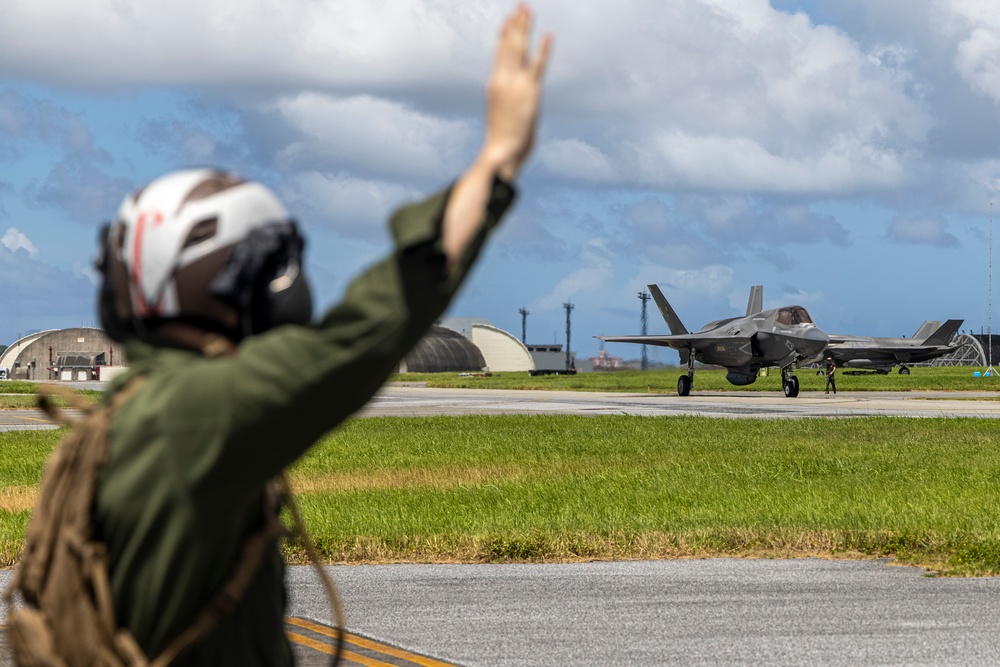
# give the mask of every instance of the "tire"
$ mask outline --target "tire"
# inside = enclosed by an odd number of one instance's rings
[[[784,393],[787,398],[793,398],[797,396],[799,392],[799,382],[796,376],[792,376],[783,383],[783,387]]]
[[[683,375],[679,377],[677,385],[677,391],[679,396],[688,396],[690,393],[692,385],[692,381],[690,377],[686,375]]]
[[[901,375],[909,375],[911,370],[907,367],[903,366],[901,366],[897,372]]]

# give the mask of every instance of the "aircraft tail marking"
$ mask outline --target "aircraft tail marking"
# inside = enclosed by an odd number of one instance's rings
[[[762,294],[763,286],[761,285],[751,286],[746,315],[749,316],[762,312],[763,308]]]
[[[672,334],[677,335],[690,333],[684,326],[669,303],[656,284],[651,284],[647,286],[662,316],[666,322]]]
[[[923,341],[922,345],[947,345],[958,331],[964,320],[949,319],[927,338]]]

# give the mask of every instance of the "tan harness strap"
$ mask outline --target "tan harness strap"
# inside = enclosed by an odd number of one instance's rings
[[[89,401],[76,391],[64,386],[53,384],[44,384],[39,387],[38,398],[38,406],[54,420],[65,426],[71,425],[77,421],[67,417],[55,402],[55,398],[61,398],[67,401],[71,406],[88,414],[96,410],[96,404]],[[131,386],[118,394],[130,393]]]
[[[305,528],[298,506],[291,489],[287,474],[283,472],[280,478],[279,482],[293,518],[295,535],[299,539],[322,583],[330,603],[336,637],[335,651],[331,659],[331,666],[335,667],[339,664],[344,650],[346,619],[342,605],[334,584],[329,574],[323,567],[320,561],[318,553],[312,540]]]
[[[179,635],[153,660],[149,663],[149,667],[166,667],[187,648],[202,638],[216,625],[219,620],[231,612],[240,600],[259,568],[264,555],[269,545],[287,530],[270,510],[274,505],[273,487],[269,487],[268,496],[265,500],[265,512],[268,519],[265,527],[249,537],[242,548],[234,570],[229,579],[188,628]],[[294,533],[305,549],[325,589],[334,617],[334,627],[337,633],[336,650],[331,659],[332,667],[338,665],[343,651],[345,618],[341,603],[332,580],[321,564],[314,545],[305,528],[286,475],[282,473],[277,483],[278,490],[288,506],[294,520]]]
[[[165,667],[175,660],[183,651],[203,637],[224,617],[230,613],[242,598],[245,591],[258,571],[268,547],[286,531],[274,512],[276,505],[276,496],[272,486],[265,495],[264,508],[266,523],[264,527],[246,539],[242,547],[234,569],[229,578],[215,596],[203,609],[187,629],[179,635],[154,659],[150,662],[149,667]]]

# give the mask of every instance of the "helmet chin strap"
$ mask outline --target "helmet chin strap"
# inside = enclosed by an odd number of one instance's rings
[[[208,331],[188,323],[176,321],[164,321],[156,327],[154,336],[158,339],[199,351],[205,358],[220,358],[234,355],[237,349],[237,344],[229,338],[219,333]]]

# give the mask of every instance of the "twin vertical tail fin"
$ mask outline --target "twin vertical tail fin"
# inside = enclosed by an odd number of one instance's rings
[[[684,326],[669,303],[656,284],[651,284],[647,286],[662,316],[666,322],[672,334],[677,335],[690,333]]]
[[[762,293],[763,289],[762,285],[751,286],[746,315],[749,316],[762,312],[763,308],[763,297]]]
[[[921,343],[924,345],[948,345],[953,337],[958,331],[964,320],[949,319]]]
[[[940,321],[928,320],[923,323],[913,335],[911,339],[919,341],[923,340],[931,336],[940,326]]]

